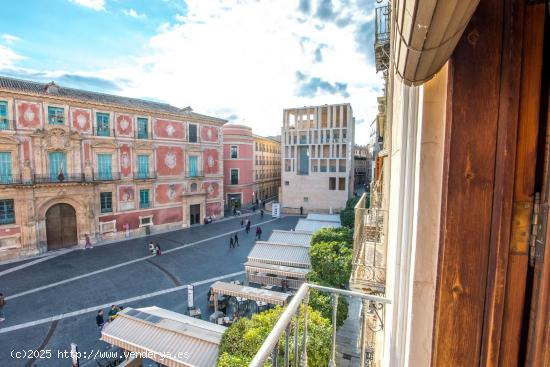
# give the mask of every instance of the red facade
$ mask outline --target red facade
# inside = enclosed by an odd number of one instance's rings
[[[77,108],[71,110],[71,122],[73,130],[86,134],[91,134],[92,124],[91,114],[90,110]]]
[[[130,177],[132,174],[132,154],[130,146],[126,144],[122,144],[119,148],[119,171],[123,177]]]
[[[220,194],[220,187],[219,183],[215,181],[210,181],[212,182],[204,182],[203,185],[203,189],[207,194],[207,200],[212,199],[218,198]]]
[[[161,205],[181,203],[181,198],[183,191],[183,185],[174,183],[165,183],[163,184],[159,184],[155,186],[155,199],[156,203]]]
[[[211,126],[201,126],[201,141],[204,142],[218,142],[219,136],[219,130],[217,127]]]
[[[17,102],[17,129],[24,129],[33,130],[39,128],[41,125],[41,108],[39,103],[31,102]]]
[[[166,146],[158,146],[156,153],[156,163],[157,171],[159,176],[179,176],[183,175],[184,169],[184,152],[182,147]]]
[[[178,222],[182,220],[182,207],[175,207],[173,208],[169,208],[145,210],[138,212],[124,213],[100,217],[100,222],[106,222],[116,220],[116,227],[117,231],[123,231],[125,223],[129,225],[129,229],[135,229],[139,227],[139,217],[144,216],[153,215],[153,224],[158,225]]]
[[[186,134],[186,126],[184,122],[173,121],[158,119],[154,120],[154,131],[155,137],[159,138],[168,139],[181,140],[185,140]]]
[[[206,216],[209,216],[216,217],[221,215],[222,211],[221,203],[220,202],[217,202],[213,203],[207,203],[206,206]]]
[[[117,136],[123,136],[132,137],[133,135],[133,118],[130,116],[126,114],[116,114],[115,121],[115,127]]]
[[[219,173],[219,154],[217,149],[205,149],[203,155],[203,170],[205,174],[215,174]]]

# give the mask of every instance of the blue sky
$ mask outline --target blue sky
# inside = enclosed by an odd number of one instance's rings
[[[62,85],[167,102],[180,107],[190,106],[196,111],[250,125],[258,134],[273,135],[280,131],[283,108],[329,103],[351,102],[357,122],[356,141],[363,144],[368,141],[368,125],[376,116],[376,96],[381,93],[381,76],[376,74],[373,66],[374,14],[375,0],[229,0],[21,0],[6,3],[3,8],[3,20],[0,24],[0,74],[39,81],[55,81]]]

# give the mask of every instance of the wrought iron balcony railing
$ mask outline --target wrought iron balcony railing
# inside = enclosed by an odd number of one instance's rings
[[[32,183],[31,181],[27,182],[23,181],[20,175],[1,175],[0,178],[0,185],[11,185],[28,184]]]
[[[107,181],[120,180],[121,176],[119,172],[107,172],[101,173],[97,172],[93,172],[93,181]]]
[[[14,120],[3,117],[0,117],[0,131],[4,131],[13,130],[14,128]]]
[[[70,174],[57,175],[43,174],[33,174],[33,183],[37,184],[52,183],[57,183],[80,182],[85,182],[86,180],[84,174],[78,173],[74,173]]]
[[[294,356],[295,367],[298,361],[300,366],[307,366],[307,353],[306,349],[308,339],[307,316],[307,307],[309,299],[309,291],[313,289],[330,294],[332,298],[332,342],[329,366],[336,367],[336,343],[337,337],[336,332],[337,324],[336,320],[337,314],[338,300],[339,296],[354,297],[360,299],[362,303],[360,329],[360,366],[366,366],[367,359],[372,357],[373,349],[369,350],[367,344],[367,334],[369,330],[373,332],[383,332],[384,326],[383,309],[385,305],[391,303],[388,299],[371,295],[339,289],[304,283],[300,287],[290,303],[286,308],[249,365],[249,367],[263,367],[266,363],[270,363],[274,366],[289,366],[290,354]],[[301,306],[303,310],[303,327],[301,335],[298,320]],[[291,338],[294,338],[294,352],[289,351]],[[285,346],[278,347],[282,337]],[[279,365],[281,359],[283,363]]]
[[[156,179],[157,177],[157,173],[154,171],[151,171],[147,172],[134,172],[134,176],[133,174],[134,179],[139,180]]]
[[[386,211],[376,208],[365,208],[365,203],[367,194],[364,193],[355,208],[355,217],[354,240],[352,266],[352,275],[350,281],[352,289],[357,290],[369,290],[375,293],[384,293],[385,289],[386,261],[386,251],[384,241],[384,225],[386,217]]]
[[[198,171],[199,170],[195,171],[186,171],[185,173],[185,177],[188,178],[200,177],[204,177],[204,175],[203,171]]]
[[[389,5],[386,6],[375,8],[375,41],[374,45],[376,70],[379,71],[385,70],[389,67],[390,44],[390,13],[391,9]]]

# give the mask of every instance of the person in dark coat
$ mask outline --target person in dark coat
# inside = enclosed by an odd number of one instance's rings
[[[261,237],[262,231],[260,227],[258,226],[256,230],[256,235],[257,239],[261,239]]]
[[[237,233],[235,233],[234,238],[234,246],[238,247],[239,246],[239,242]]]
[[[262,219],[264,215],[264,210],[262,210],[264,209],[260,210],[260,215]]]
[[[155,247],[156,255],[156,256],[160,256],[162,254],[160,246],[157,242]]]
[[[247,235],[250,232],[251,224],[250,220],[247,220],[246,227],[245,226],[246,230]]]
[[[241,229],[244,225],[244,219],[241,219]]]
[[[103,329],[104,323],[103,310],[99,310],[96,317],[96,323],[100,331],[101,330]]]
[[[233,236],[230,237],[229,248],[234,248],[234,240]]]

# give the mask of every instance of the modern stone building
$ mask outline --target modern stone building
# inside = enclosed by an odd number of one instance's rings
[[[280,137],[262,137],[254,134],[254,199],[263,200],[277,198],[281,182],[281,148]]]
[[[226,208],[230,208],[234,207],[238,208],[242,206],[251,204],[253,202],[254,184],[253,166],[254,148],[254,139],[251,128],[247,126],[235,124],[228,124],[223,127],[223,139],[224,181],[224,187]]]
[[[281,138],[282,144],[282,197],[283,211],[297,211],[301,206],[306,211],[337,211],[345,207],[346,202],[353,190],[353,170],[354,120],[351,104],[330,105],[285,109],[283,115],[283,125]]]
[[[223,217],[222,148],[220,128],[227,121],[194,113],[189,107],[181,109],[166,104],[61,87],[53,83],[46,84],[0,77],[0,259],[21,257],[84,243],[86,233],[93,242],[166,229],[185,227],[200,223],[205,216]]]

